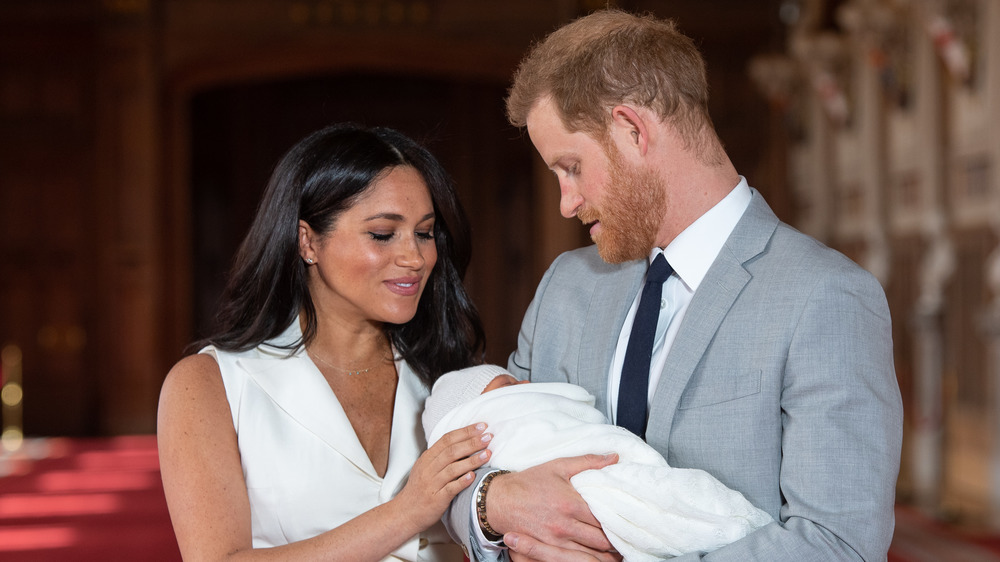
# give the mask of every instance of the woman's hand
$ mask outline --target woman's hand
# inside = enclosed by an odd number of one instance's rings
[[[493,436],[486,431],[486,424],[480,423],[448,432],[416,460],[406,485],[394,499],[402,510],[408,511],[415,522],[419,523],[421,530],[430,526],[440,519],[454,497],[474,481],[474,470],[485,464],[490,459],[490,452],[486,447]]]

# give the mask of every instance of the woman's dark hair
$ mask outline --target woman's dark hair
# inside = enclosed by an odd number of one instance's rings
[[[340,215],[394,166],[411,166],[419,172],[428,186],[435,213],[434,239],[438,257],[413,319],[403,325],[386,324],[387,334],[396,351],[429,386],[442,373],[482,362],[484,334],[478,313],[466,292],[462,281],[471,255],[469,226],[450,177],[432,154],[407,136],[388,128],[365,128],[348,123],[324,128],[303,139],[283,156],[274,170],[252,224],[237,253],[222,300],[217,333],[191,346],[195,348],[210,344],[227,351],[245,351],[278,336],[304,311],[305,321],[304,337],[287,348],[291,352],[315,339],[317,327],[316,313],[307,284],[307,271],[298,251],[298,221],[305,220],[320,237],[329,232]]]

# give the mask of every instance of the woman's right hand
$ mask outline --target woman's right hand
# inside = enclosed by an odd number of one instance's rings
[[[418,458],[411,470],[407,483],[395,498],[402,509],[409,511],[413,520],[419,523],[421,529],[426,529],[440,519],[454,497],[474,481],[475,475],[473,471],[488,462],[491,452],[486,448],[493,435],[485,432],[487,424],[479,423],[448,432]]]

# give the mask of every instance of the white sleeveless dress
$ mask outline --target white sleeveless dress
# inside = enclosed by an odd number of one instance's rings
[[[214,356],[220,367],[234,423],[251,509],[254,548],[271,547],[310,538],[340,525],[362,513],[385,502],[401,490],[417,457],[426,447],[419,419],[428,390],[404,361],[397,361],[398,381],[392,423],[388,466],[384,478],[378,476],[329,384],[302,349],[289,357],[287,350],[273,346],[294,343],[302,336],[296,321],[280,337],[242,353],[223,352],[211,346],[200,351]],[[428,530],[410,539],[385,560],[430,561],[463,560],[462,548],[452,542],[440,522]]]

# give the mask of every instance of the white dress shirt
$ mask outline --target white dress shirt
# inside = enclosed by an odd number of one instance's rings
[[[654,338],[646,406],[650,405],[668,354],[693,295],[750,203],[751,192],[746,179],[740,175],[740,181],[727,196],[683,231],[665,248],[654,248],[648,258],[649,264],[661,252],[675,271],[663,284],[660,313]],[[622,328],[608,378],[607,417],[611,420],[616,420],[618,395],[624,357],[641,294],[641,287],[635,297]]]

